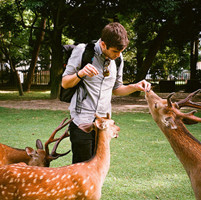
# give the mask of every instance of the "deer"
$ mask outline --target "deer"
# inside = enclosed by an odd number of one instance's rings
[[[200,89],[190,94],[184,99],[173,103],[171,100],[171,98],[174,93],[168,94],[167,100],[161,98],[151,90],[145,92],[145,97],[149,106],[149,110],[153,118],[157,124],[168,140],[173,150],[178,158],[182,164],[190,180],[193,191],[195,196],[197,200],[201,200],[201,142],[196,139],[188,130],[184,124],[195,124],[201,122],[201,118],[194,115],[196,111],[193,111],[185,113],[180,111],[180,108],[185,107],[189,107],[194,108],[201,109],[201,104],[191,101],[194,96],[201,91]]]
[[[93,157],[86,161],[61,167],[53,168],[49,168],[34,166],[28,166],[22,163],[7,165],[0,167],[0,199],[3,200],[41,200],[79,200],[99,200],[101,197],[101,189],[109,169],[110,165],[110,142],[112,138],[116,138],[120,129],[110,117],[108,113],[106,118],[96,116],[94,123],[84,124],[80,124],[79,127],[86,132],[90,132],[95,129],[96,135],[96,149]]]
[[[70,122],[66,123],[64,122],[68,119],[66,117],[60,124],[53,132],[50,137],[46,142],[45,144],[45,148],[44,150],[43,145],[40,139],[36,139],[36,146],[37,150],[34,150],[34,149],[30,147],[26,147],[25,149],[20,149],[11,147],[0,143],[0,166],[6,165],[23,162],[28,165],[33,166],[49,167],[51,161],[55,160],[60,157],[67,155],[70,151],[65,152],[67,153],[61,153],[63,154],[56,153],[57,148],[60,142],[65,138],[69,136],[67,129],[60,138],[54,138],[55,134],[69,123]],[[54,143],[52,142],[56,142],[52,150],[51,155],[49,152],[49,144]]]

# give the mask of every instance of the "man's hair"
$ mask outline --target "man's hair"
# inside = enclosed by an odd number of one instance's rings
[[[103,28],[101,35],[101,40],[104,41],[108,49],[111,47],[114,47],[118,49],[119,50],[121,50],[127,47],[129,43],[128,37],[127,36],[127,32],[123,26],[120,23],[116,22],[112,22],[114,23],[110,23]]]

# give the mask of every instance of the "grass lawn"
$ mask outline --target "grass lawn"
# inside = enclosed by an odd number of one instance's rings
[[[143,113],[121,113],[117,114],[113,114],[113,118],[121,129],[118,139],[112,139],[111,144],[111,164],[109,172],[105,180],[102,190],[102,199],[105,200],[154,200],[158,199],[165,200],[194,200],[195,198],[187,175],[179,161],[176,157],[167,140],[153,120],[150,114]],[[52,132],[66,116],[69,117],[69,113],[64,111],[36,110],[21,110],[5,108],[0,108],[0,142],[14,147],[23,148],[27,146],[35,147],[35,142],[37,138],[41,139],[43,143],[47,140]],[[71,153],[66,156],[58,159],[51,163],[51,167],[63,166],[71,163]],[[189,129],[196,138],[201,140],[200,130],[201,124],[197,124],[189,127]],[[58,152],[63,152],[70,149],[70,145],[69,138],[66,138],[60,145]],[[59,136],[64,131],[59,131]]]

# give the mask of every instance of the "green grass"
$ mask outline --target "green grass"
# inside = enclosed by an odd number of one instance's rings
[[[121,129],[118,139],[112,139],[111,144],[111,163],[109,172],[105,180],[102,190],[102,200],[153,200],[157,199],[166,200],[195,200],[188,177],[181,164],[175,155],[167,140],[153,120],[150,114],[143,113],[121,113],[117,114],[113,114],[113,118]],[[23,148],[27,146],[35,147],[35,139],[40,138],[44,144],[52,132],[69,113],[62,111],[36,110],[22,110],[3,108],[0,107],[0,142],[14,147]],[[58,159],[51,163],[51,167],[56,167],[65,165],[71,163],[71,153],[66,156]],[[197,124],[189,127],[189,129],[197,139],[201,139],[200,131],[201,124]],[[70,147],[69,137],[61,143],[58,151],[61,152],[67,151]]]
[[[0,90],[0,100],[34,100],[45,99],[49,99],[50,97],[50,90],[33,90],[29,92],[24,92],[24,95],[23,96],[19,96],[19,92],[15,90],[14,91],[10,90]]]

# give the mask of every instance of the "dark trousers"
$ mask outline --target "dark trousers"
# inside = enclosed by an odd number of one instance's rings
[[[70,135],[71,147],[73,156],[72,159],[72,163],[76,163],[81,162],[88,160],[92,157],[94,153],[95,141],[95,131],[93,131],[89,133],[87,133],[78,128],[72,121],[69,127]]]

